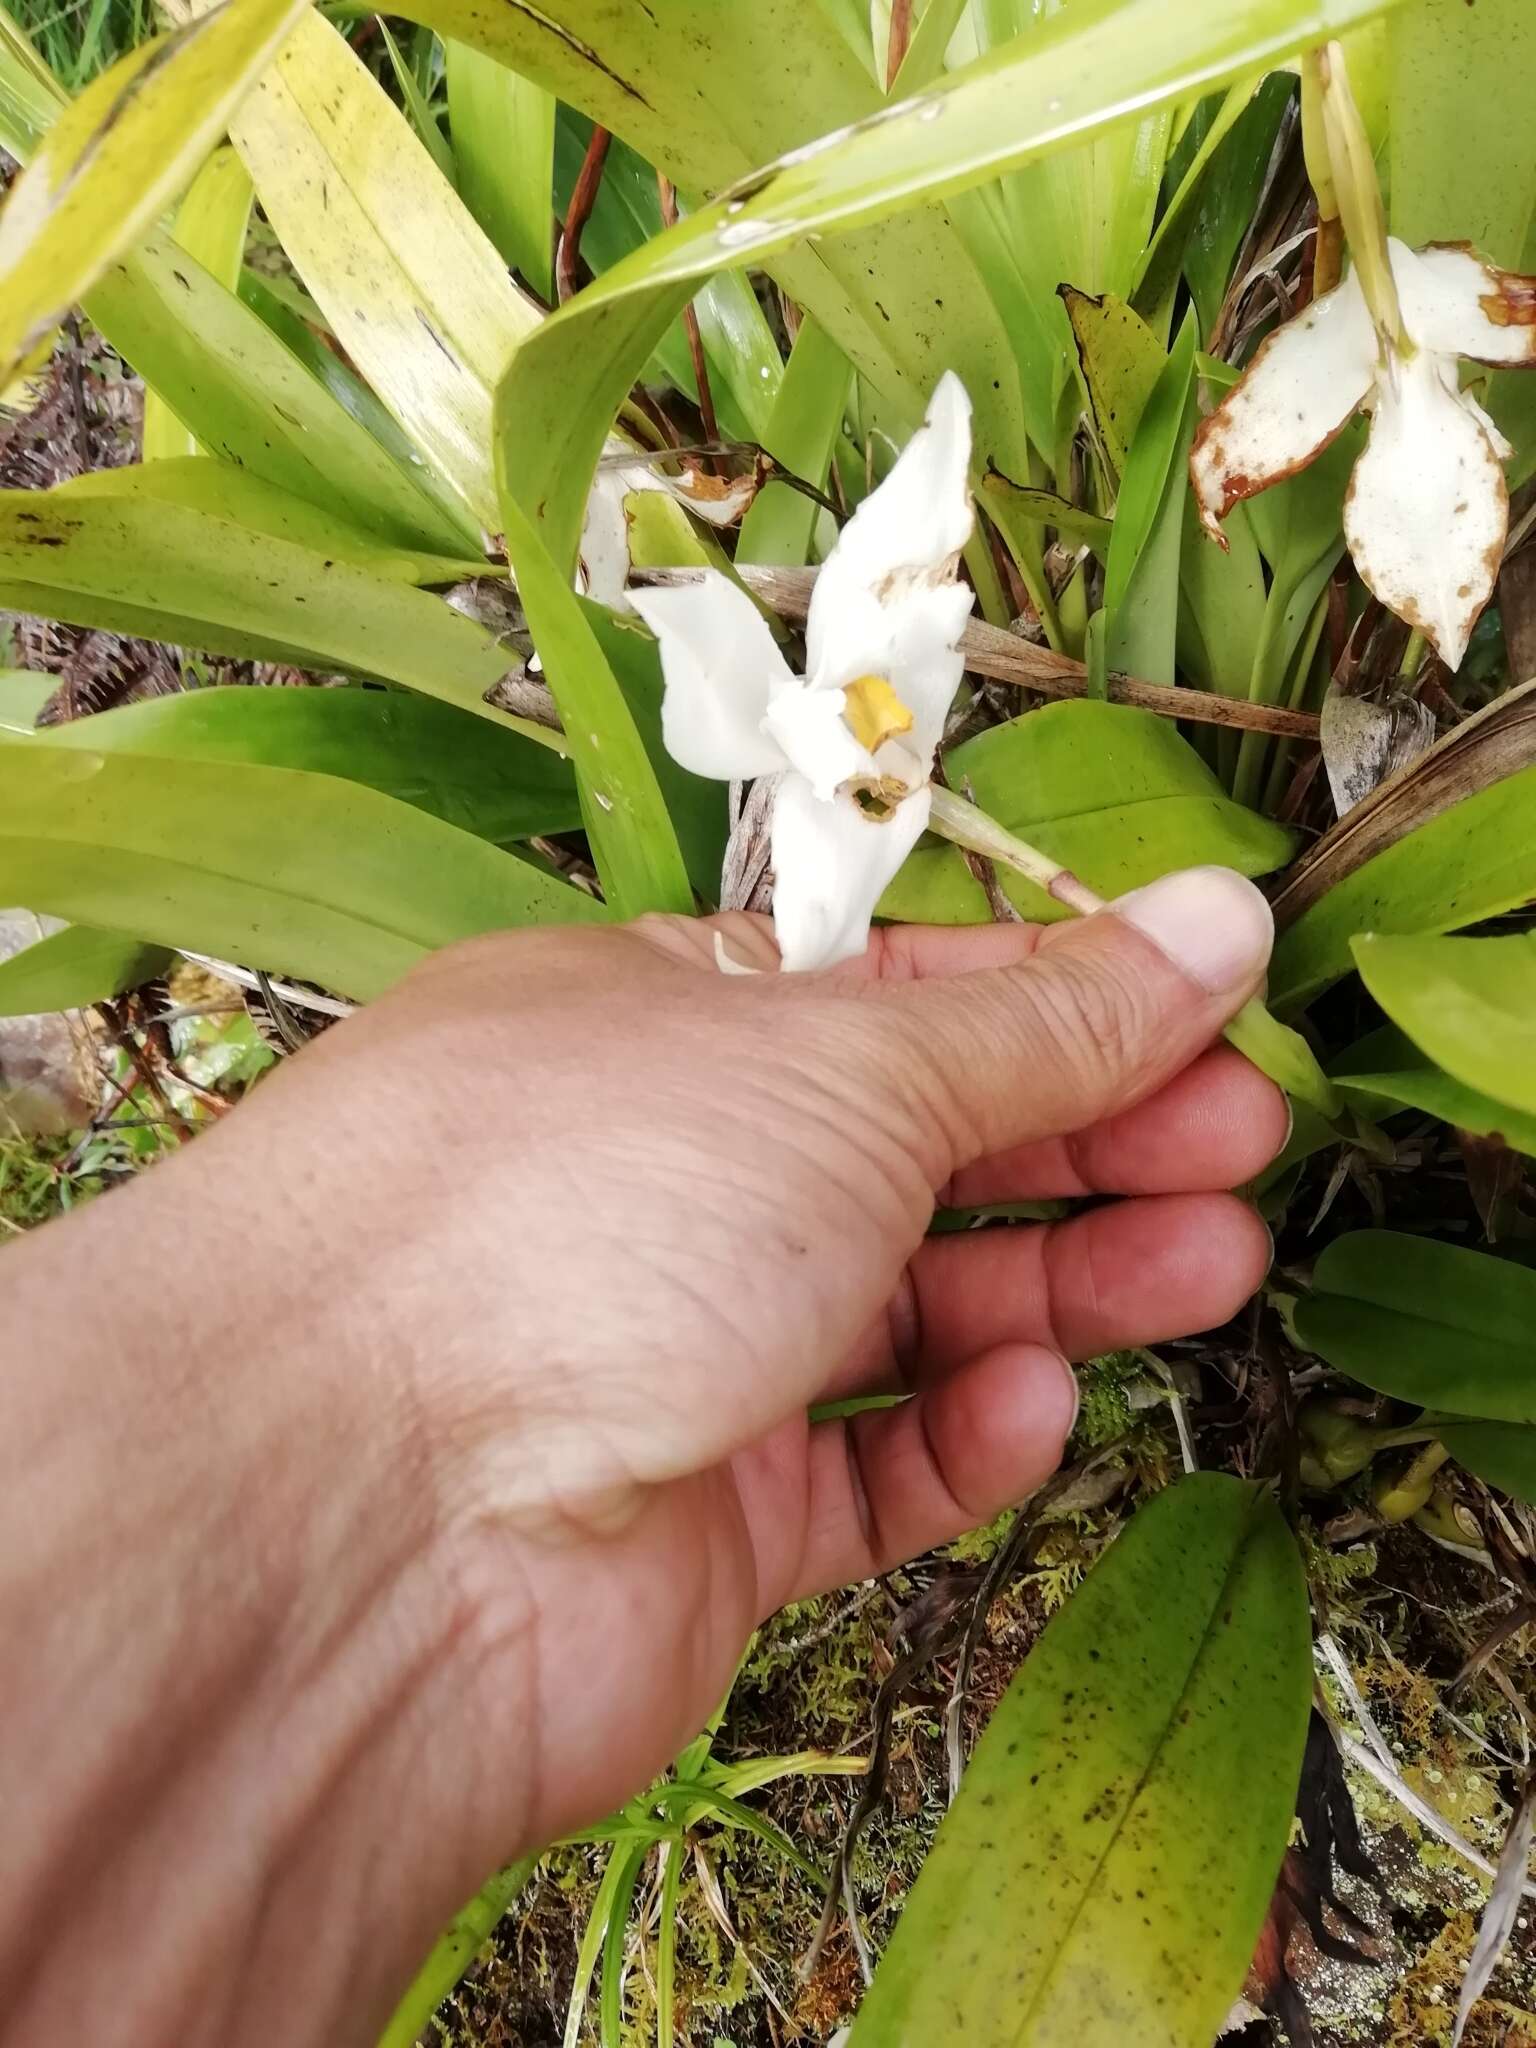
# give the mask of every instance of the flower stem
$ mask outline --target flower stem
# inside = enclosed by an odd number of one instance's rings
[[[1323,65],[1320,51],[1305,52],[1301,61],[1301,121],[1304,162],[1316,203],[1318,222],[1313,269],[1313,297],[1322,297],[1340,283],[1342,264],[1342,229],[1339,204],[1323,113]]]
[[[1332,174],[1333,192],[1361,286],[1383,349],[1404,358],[1413,354],[1413,345],[1406,331],[1389,254],[1386,217],[1369,137],[1350,86],[1342,45],[1332,41],[1316,58],[1319,72],[1322,125]]]
[[[1071,870],[1006,830],[996,820],[951,790],[934,783],[931,790],[930,828],[955,844],[1020,873],[1070,910],[1082,916],[1106,908],[1105,900],[1086,886]]]

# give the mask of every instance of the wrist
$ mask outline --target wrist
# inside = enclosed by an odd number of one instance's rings
[[[264,2040],[365,2040],[446,1913],[517,1843],[518,1787],[496,1783],[493,1811],[479,1816],[471,1715],[480,1624],[449,1566],[413,1383],[364,1316],[328,1299],[356,1275],[328,1275],[301,1243],[270,1233],[258,1257],[208,1226],[218,1144],[7,1254],[0,1267],[4,1328],[41,1332],[88,1279],[98,1305],[71,1318],[68,1346],[19,1380],[0,1516],[0,1628],[28,1648],[29,1678],[0,1757],[0,1984],[17,2040],[75,2036],[241,2043],[259,2013]],[[123,1245],[175,1247],[183,1302],[167,1311],[163,1272],[120,1259]],[[81,1943],[93,1960],[82,1987]]]

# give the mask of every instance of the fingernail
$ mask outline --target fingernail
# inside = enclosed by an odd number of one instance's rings
[[[1064,1423],[1061,1429],[1061,1440],[1064,1446],[1070,1439],[1077,1424],[1081,1402],[1081,1389],[1073,1366],[1065,1356],[1050,1351],[1050,1356],[1057,1367],[1063,1384],[1063,1401]]]
[[[1268,904],[1256,886],[1232,870],[1215,865],[1180,871],[1118,898],[1108,909],[1143,933],[1184,973],[1212,995],[1223,995],[1258,983],[1273,944],[1273,922]]]

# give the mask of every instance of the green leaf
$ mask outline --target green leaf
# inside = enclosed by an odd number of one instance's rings
[[[1142,415],[1165,371],[1168,359],[1155,333],[1130,305],[1108,293],[1096,298],[1072,285],[1061,285],[1060,296],[1070,322],[1099,437],[1116,477],[1124,472]]]
[[[1313,1051],[1299,1032],[1275,1019],[1263,1002],[1256,998],[1247,1002],[1227,1027],[1224,1037],[1288,1094],[1337,1126],[1343,1112],[1336,1088],[1322,1070]]]
[[[21,163],[27,161],[43,135],[67,104],[67,94],[23,29],[5,9],[0,6],[0,145]]]
[[[1330,1244],[1316,1264],[1312,1292],[1297,1305],[1296,1325],[1303,1344],[1366,1385],[1395,1398],[1458,1415],[1536,1424],[1536,1273],[1483,1253],[1411,1235],[1372,1230],[1349,1234]]]
[[[1536,1118],[1498,1102],[1490,1096],[1455,1079],[1423,1058],[1403,1033],[1387,1026],[1350,1050],[1347,1068],[1336,1065],[1332,1076],[1339,1091],[1360,1108],[1362,1114],[1378,1121],[1395,1109],[1411,1109],[1477,1135],[1498,1137],[1514,1149],[1536,1158]]]
[[[456,554],[478,544],[479,528],[460,510],[449,515],[436,504],[425,487],[418,457],[414,474],[396,461],[314,371],[345,383],[348,375],[329,350],[314,342],[315,360],[299,361],[256,312],[225,288],[167,236],[156,231],[99,279],[85,305],[93,321],[206,449],[399,545]]]
[[[55,675],[23,670],[0,669],[0,739],[12,731],[31,733],[44,707],[59,687],[59,678]]]
[[[763,438],[763,446],[786,471],[819,489],[824,488],[848,399],[852,369],[842,352],[811,319],[804,320],[797,336]],[[819,512],[814,500],[785,483],[770,481],[755,499],[742,521],[735,559],[742,564],[802,565],[811,558],[813,533]]]
[[[417,586],[448,583],[485,573],[482,559],[456,559],[391,546],[376,535],[359,529],[347,518],[290,493],[233,464],[209,456],[183,455],[148,463],[89,472],[55,487],[54,497],[72,502],[86,498],[175,504],[231,521],[252,533],[292,543],[388,579]]]
[[[414,72],[402,53],[384,18],[376,15],[376,21],[404,108],[413,131],[442,175],[452,184],[455,180],[454,153]]]
[[[1183,253],[1201,211],[1205,183],[1218,153],[1251,105],[1259,80],[1252,77],[1237,81],[1219,101],[1212,95],[1202,102],[1171,157],[1166,171],[1170,181],[1177,171],[1178,183],[1136,264],[1135,302],[1157,332],[1165,335],[1178,282]]]
[[[498,845],[533,835],[580,829],[581,815],[573,772],[564,758],[510,730],[500,730],[424,697],[368,688],[278,689],[229,687],[201,689],[131,705],[44,730],[37,743],[98,753],[297,769],[358,782],[416,807]]]
[[[483,700],[511,663],[492,635],[433,596],[285,540],[264,535],[192,507],[140,496],[106,497],[50,491],[0,493],[0,606],[223,654],[327,670],[341,668],[394,681],[556,746],[555,736],[510,719]]]
[[[337,32],[316,15],[301,19],[254,95],[231,122],[230,133],[283,248],[328,319],[345,351],[435,471],[454,489],[467,511],[490,531],[498,524],[490,456],[492,392],[520,339],[537,327],[540,313],[513,288],[501,259],[392,102]]]
[[[1529,767],[1472,793],[1360,865],[1308,909],[1279,937],[1271,967],[1271,1001],[1278,1007],[1297,1007],[1353,968],[1352,943],[1359,934],[1434,935],[1473,924],[1520,906],[1536,895],[1536,769]]]
[[[606,898],[617,916],[626,918],[657,910],[690,913],[694,904],[686,867],[656,774],[613,669],[583,607],[516,498],[506,494],[502,523],[521,601],[565,730],[567,749],[578,773],[590,845]]]
[[[717,0],[668,0],[664,8],[593,7],[592,0],[546,0],[538,7],[486,9],[476,0],[410,0],[411,12],[443,33],[476,43],[628,142],[688,198],[717,193],[785,152],[881,112],[887,103],[871,72],[867,22],[856,54],[837,24],[804,0],[753,0],[751,5],[720,6]],[[834,244],[774,254],[769,268],[788,295],[810,313],[899,414],[890,429],[902,437],[914,428],[941,373],[949,367],[961,374],[976,401],[978,442],[1011,474],[1022,474],[1027,460],[1018,361],[1007,330],[961,237],[939,207],[921,207]]]
[[[1536,15],[1525,0],[1418,0],[1399,17],[1388,45],[1390,112],[1390,214],[1393,231],[1414,246],[1436,240],[1466,240],[1505,267],[1520,267],[1536,199],[1536,128],[1530,118],[1531,83],[1536,76]]]
[[[1285,1524],[1268,1493],[1222,1476],[1199,1474],[1173,1485],[1136,1516],[1036,1644],[991,1719],[906,1906],[853,2030],[852,2048],[1003,2048],[1073,2042],[1081,2048],[1208,2048],[1246,1973],[1289,1834],[1311,1695],[1310,1633],[1304,1576]]]
[[[518,270],[532,289],[546,300],[552,297],[553,209],[552,192],[556,105],[550,94],[470,45],[450,39],[443,45],[449,116],[461,198],[508,265]]]
[[[748,278],[739,272],[723,272],[704,284],[693,300],[716,412],[724,434],[762,442],[784,371],[778,344]],[[651,164],[616,138],[611,140],[594,209],[581,237],[581,255],[596,274],[608,270],[663,230],[656,173]],[[566,109],[558,122],[555,150],[557,205],[564,216],[591,136],[591,125]],[[699,395],[686,333],[680,321],[672,324],[656,345],[655,370],[694,403]]]
[[[1458,1462],[1489,1484],[1522,1501],[1536,1503],[1536,1429],[1493,1423],[1457,1423],[1440,1429],[1440,1439]]]
[[[1536,1119],[1536,934],[1522,933],[1502,938],[1462,939],[1360,935],[1352,943],[1353,958],[1365,984],[1381,1007],[1421,1050],[1460,1083]]]
[[[990,512],[995,508],[1003,519],[1012,514],[1056,530],[1064,540],[1089,547],[1102,561],[1108,554],[1112,522],[1046,490],[1019,486],[994,471],[980,481],[979,496],[982,507]]]
[[[1188,317],[1141,414],[1124,470],[1112,531],[1105,578],[1106,658],[1110,667],[1156,683],[1172,684],[1175,678],[1181,556],[1188,489],[1186,459],[1195,424],[1193,373],[1195,333],[1193,317]]]
[[[1151,231],[1171,129],[1172,107],[1160,106],[1138,119],[1127,118],[1107,133],[1016,169],[997,189],[1009,239],[1029,298],[1041,309],[1050,349],[1049,394],[1053,405],[1062,400],[1071,376],[1071,340],[1052,296],[1065,283],[1092,294],[1129,295]],[[1089,0],[1060,0],[1047,11],[1030,0],[982,0],[973,13],[981,51],[1023,50],[1055,33],[1090,24],[1101,11]]]
[[[544,528],[556,564],[574,566],[583,501],[604,437],[626,390],[698,280],[721,268],[769,262],[812,234],[843,233],[924,199],[971,186],[1074,140],[1092,139],[1135,107],[1143,110],[1256,68],[1380,10],[1380,0],[1243,0],[1217,9],[1191,10],[1184,0],[1100,1],[1063,15],[946,79],[934,92],[865,120],[826,147],[785,158],[687,219],[572,300],[520,348],[497,399],[498,471]],[[519,9],[505,15],[509,41],[524,33],[544,48],[561,34],[555,16]],[[949,316],[938,330],[925,313],[921,332],[940,332],[980,407],[990,392],[952,343]],[[1015,475],[1024,468],[991,442],[989,417],[978,417],[978,456]],[[862,370],[865,364],[831,317],[823,320]],[[767,21],[778,9],[761,5],[732,12]],[[694,116],[706,88],[699,83],[687,112]],[[890,377],[871,372],[876,388],[890,388]],[[782,47],[765,69],[782,72]],[[682,69],[694,80],[706,75],[692,62]],[[726,81],[710,76],[708,90],[720,94]],[[698,12],[695,1],[676,10],[678,18]],[[645,87],[655,89],[654,69],[645,66]],[[801,49],[798,32],[784,46]]]
[[[1393,1108],[1414,1110],[1437,1118],[1456,1129],[1502,1140],[1512,1149],[1536,1159],[1536,1120],[1460,1083],[1428,1064],[1387,1071],[1370,1070],[1335,1078],[1338,1091],[1357,1105],[1363,1114],[1378,1122]]]
[[[1184,541],[1180,557],[1181,608],[1178,639],[1179,662],[1192,682],[1229,697],[1246,698],[1264,632],[1267,593],[1260,556],[1244,506],[1235,506],[1223,524],[1228,550],[1210,545],[1201,527],[1192,492],[1184,494]],[[1225,778],[1229,780],[1238,751],[1238,733],[1222,729],[1216,735]]]
[[[583,599],[579,608],[597,640],[647,754],[694,890],[708,905],[718,903],[728,828],[726,784],[693,775],[672,759],[662,740],[663,679],[658,644],[633,616],[612,613],[599,604]],[[666,503],[653,493],[645,493],[641,503]]]
[[[116,63],[55,121],[8,195],[0,220],[0,390],[36,342],[44,338],[73,300],[80,298],[120,249],[131,247],[191,175],[223,130],[234,109],[279,48],[292,24],[304,14],[309,0],[227,0],[227,4],[167,37],[150,39]]]
[[[233,290],[240,273],[252,199],[249,177],[233,150],[225,146],[217,149],[202,167],[178,210],[173,239],[179,248],[197,258],[227,289]],[[153,388],[145,391],[142,448],[144,461],[196,454],[195,437]]]
[[[48,914],[131,934],[149,943],[204,952],[319,983],[361,1000],[380,994],[429,950],[480,933],[521,925],[594,921],[605,914],[594,900],[539,867],[362,785],[285,769],[100,753],[38,739],[0,747],[0,893]]]
[[[458,1913],[433,1948],[379,2040],[378,2048],[414,2048],[419,2037],[430,2025],[433,2013],[459,1982],[492,1932],[531,1878],[538,1859],[532,1856],[514,1863],[494,1875]]]
[[[1183,268],[1198,310],[1202,339],[1211,340],[1229,284],[1237,252],[1253,218],[1283,114],[1295,90],[1293,78],[1282,74],[1265,79],[1225,140],[1200,188],[1198,203],[1183,252]]]
[[[19,1016],[87,1007],[142,985],[167,970],[174,956],[168,950],[146,945],[131,936],[74,924],[0,961],[0,1016]]]
[[[948,779],[957,790],[969,783],[982,810],[1074,870],[1093,888],[1110,898],[1184,866],[1215,862],[1254,876],[1286,864],[1295,841],[1288,831],[1227,799],[1210,770],[1169,721],[1131,707],[1083,700],[1057,703],[1023,715],[952,750],[945,759]],[[880,902],[881,915],[909,922],[980,923],[990,918],[985,896],[955,847],[918,847]],[[1066,914],[1059,904],[1019,876],[999,872],[999,880],[1012,901],[1032,920],[1052,921]]]

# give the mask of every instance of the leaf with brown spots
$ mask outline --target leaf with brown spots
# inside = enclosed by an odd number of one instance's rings
[[[1173,1486],[1139,1514],[1039,1642],[992,1717],[854,2027],[852,2048],[1015,2048],[1020,2044],[1073,2043],[1079,2048],[1207,2048],[1245,1977],[1289,1834],[1309,1711],[1310,1640],[1304,1579],[1287,1529],[1267,1492],[1224,1477],[1197,1473]]]

